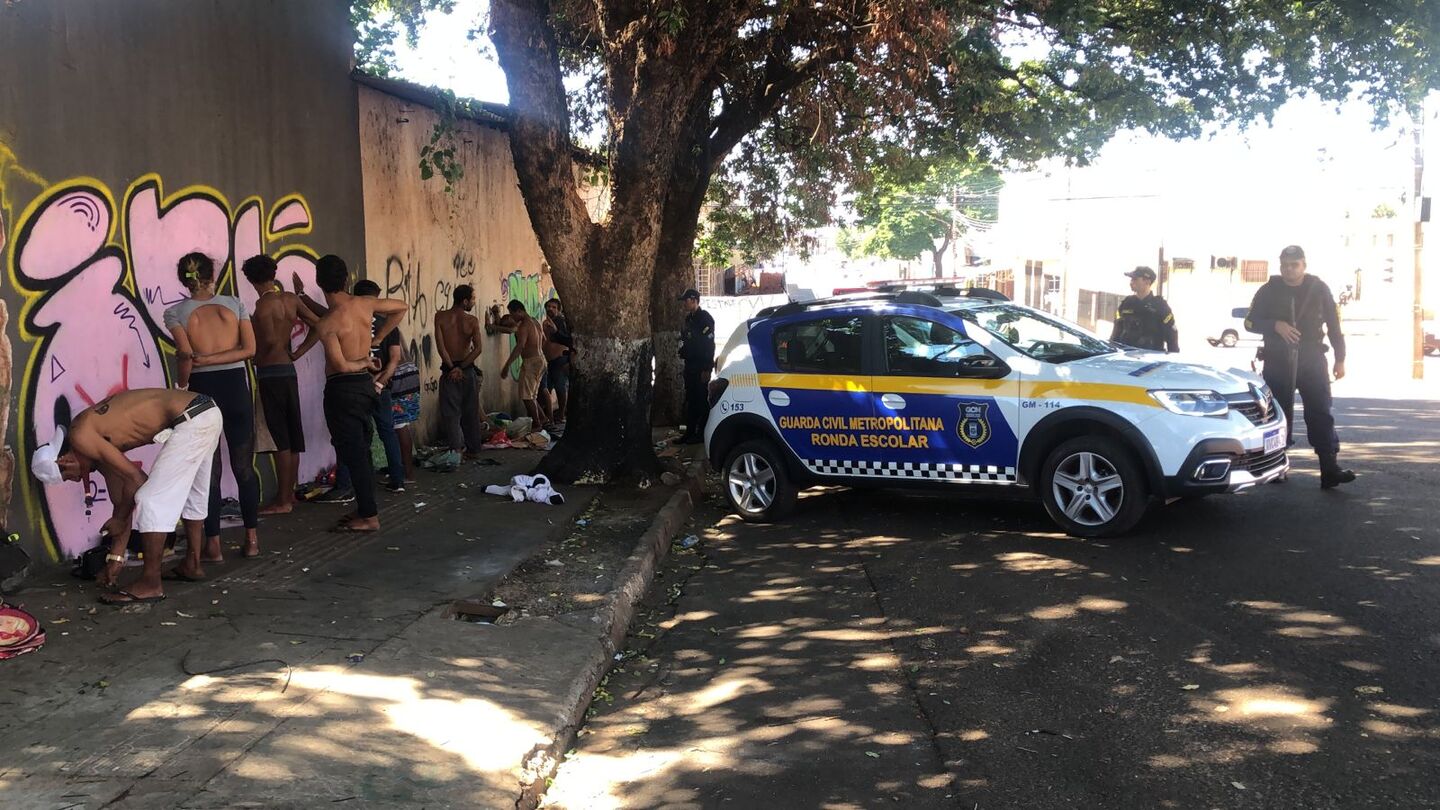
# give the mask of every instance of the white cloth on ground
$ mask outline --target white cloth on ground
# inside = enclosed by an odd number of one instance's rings
[[[142,533],[167,533],[174,530],[179,519],[204,520],[208,514],[210,481],[213,458],[223,431],[223,421],[219,408],[212,407],[173,428],[156,435],[157,440],[165,433],[171,434],[162,440],[162,448],[150,470],[147,481],[136,493],[136,530]]]
[[[564,503],[564,497],[552,487],[547,477],[543,475],[529,476],[525,474],[512,477],[510,485],[490,485],[485,488],[486,493],[494,495],[509,496],[515,502],[527,501],[558,506]]]

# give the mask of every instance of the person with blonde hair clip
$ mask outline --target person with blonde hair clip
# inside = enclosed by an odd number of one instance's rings
[[[245,306],[237,297],[217,294],[215,263],[206,254],[195,252],[180,258],[176,272],[191,296],[165,310],[164,321],[175,343],[178,370],[176,386],[206,396],[216,403],[223,419],[225,436],[246,532],[243,555],[251,558],[260,555],[258,540],[259,484],[254,467],[254,409],[246,363],[256,352],[256,338]],[[221,470],[219,448],[211,468],[208,515],[205,521],[206,540],[203,555],[192,553],[171,573],[172,578],[195,582],[205,577],[199,563],[224,561],[220,540]]]

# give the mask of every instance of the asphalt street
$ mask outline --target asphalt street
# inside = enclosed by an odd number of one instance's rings
[[[836,488],[807,493],[790,521],[769,527],[740,524],[713,501],[699,514],[701,546],[672,557],[655,589],[653,611],[634,626],[629,649],[550,792],[551,805],[566,807],[1173,807],[1278,808],[1440,807],[1440,523],[1436,519],[1440,424],[1435,401],[1365,398],[1363,385],[1336,389],[1344,461],[1363,477],[1340,491],[1320,491],[1314,458],[1300,438],[1289,483],[1158,508],[1127,538],[1089,542],[1058,534],[1035,501]]]

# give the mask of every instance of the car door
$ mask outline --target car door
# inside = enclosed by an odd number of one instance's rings
[[[863,459],[860,426],[872,416],[871,377],[865,372],[867,335],[874,319],[859,311],[834,313],[810,313],[773,324],[766,335],[759,336],[769,345],[756,348],[757,367],[761,367],[760,382],[765,404],[784,442],[811,472],[832,477],[859,474],[858,462]]]
[[[958,317],[938,311],[933,314],[885,314],[877,323],[879,366],[875,367],[873,403],[877,435],[871,440],[895,477],[981,483],[1015,483],[1018,457],[1019,374],[995,354],[966,334],[966,324]]]

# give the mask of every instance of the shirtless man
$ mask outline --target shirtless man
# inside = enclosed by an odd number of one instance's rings
[[[473,458],[480,451],[484,438],[481,431],[479,386],[481,374],[474,363],[482,352],[479,322],[471,312],[476,304],[471,285],[460,285],[454,290],[452,307],[435,315],[436,338],[442,363],[439,394],[441,413],[441,428],[450,449],[458,453],[463,450],[467,458]]]
[[[260,510],[261,515],[289,513],[294,507],[300,454],[306,452],[297,377],[294,362],[311,348],[318,338],[314,328],[320,319],[293,293],[287,292],[276,282],[277,264],[270,256],[258,255],[245,260],[241,270],[259,295],[251,317],[256,343],[254,362],[261,403],[268,429],[276,447],[276,464],[277,491],[274,501]],[[297,319],[305,321],[310,333],[298,348],[292,348],[292,330]]]
[[[316,262],[316,280],[326,299],[327,311],[315,329],[325,352],[327,379],[324,394],[324,412],[338,458],[349,469],[357,503],[355,516],[342,521],[335,530],[350,532],[372,532],[379,530],[378,511],[375,498],[373,465],[370,456],[373,419],[378,393],[371,371],[377,367],[370,354],[400,322],[408,308],[404,302],[394,299],[354,296],[345,292],[349,271],[339,256],[327,255]],[[383,323],[372,333],[372,322],[376,314],[385,316]]]
[[[57,485],[65,481],[83,481],[97,467],[106,483],[114,513],[102,526],[102,535],[112,542],[106,566],[97,580],[104,586],[117,587],[132,527],[140,531],[144,556],[143,576],[128,589],[101,594],[101,602],[114,605],[158,602],[164,598],[160,568],[167,535],[183,517],[188,543],[185,565],[196,578],[203,576],[200,556],[205,519],[208,513],[212,463],[223,429],[221,413],[212,398],[187,391],[163,389],[136,389],[115,394],[76,415],[68,431],[59,427],[50,442],[36,450],[31,461],[31,472],[45,485]],[[123,453],[154,442],[163,444],[148,476]]]
[[[544,336],[544,352],[547,362],[547,384],[555,395],[555,407],[553,412],[552,425],[558,429],[563,426],[568,402],[569,372],[571,359],[574,354],[574,339],[567,320],[563,313],[559,298],[550,298],[544,305],[546,316],[542,324]]]
[[[541,411],[536,401],[542,375],[547,367],[541,348],[543,334],[540,325],[533,317],[529,316],[523,303],[517,299],[512,299],[508,305],[509,316],[515,327],[515,346],[502,368],[502,377],[508,377],[511,365],[517,357],[521,359],[519,383],[522,401],[535,429],[539,430],[545,427]]]

